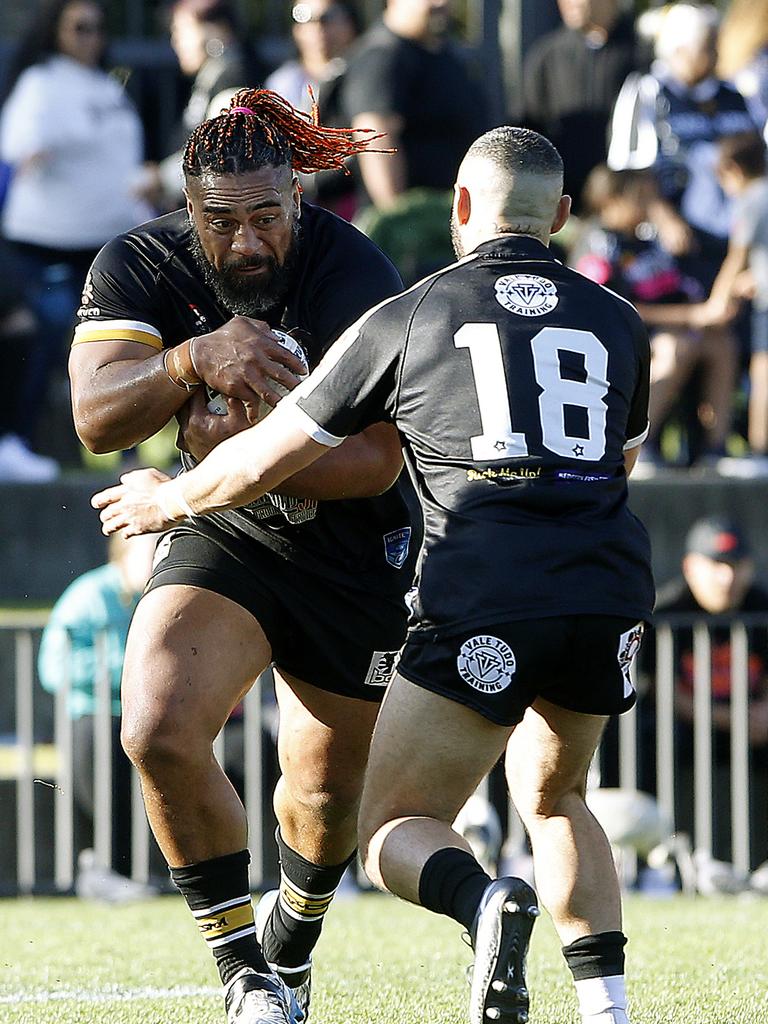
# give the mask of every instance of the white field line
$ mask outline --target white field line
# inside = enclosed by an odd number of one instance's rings
[[[0,1004],[34,1003],[39,1004],[66,1001],[92,1003],[108,1003],[150,999],[174,999],[208,997],[219,997],[223,989],[209,986],[177,986],[166,988],[150,986],[134,988],[107,985],[100,989],[91,989],[59,988],[49,991],[32,991],[24,990],[8,993],[0,993]]]

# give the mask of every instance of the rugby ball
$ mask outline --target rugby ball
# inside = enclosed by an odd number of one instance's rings
[[[272,328],[272,333],[281,345],[286,348],[299,359],[305,369],[303,373],[297,376],[302,380],[309,374],[309,366],[306,354],[302,347],[295,339],[285,332]],[[224,396],[210,388],[206,384],[206,395],[208,411],[216,415],[228,415],[228,406]],[[257,419],[261,420],[270,412],[272,407],[260,399],[257,406]],[[289,390],[274,380],[271,386],[282,398]]]

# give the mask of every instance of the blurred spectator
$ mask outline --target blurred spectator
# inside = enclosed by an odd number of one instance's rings
[[[719,145],[718,177],[725,193],[733,198],[733,222],[727,256],[713,287],[710,305],[714,305],[715,315],[735,298],[747,297],[752,300],[751,333],[750,337],[748,439],[752,452],[761,456],[768,456],[768,179],[766,175],[766,149],[761,137],[754,133],[725,137]]]
[[[524,114],[526,123],[550,138],[562,154],[565,166],[565,191],[574,197],[578,208],[584,182],[591,168],[606,160],[607,131],[613,104],[621,86],[628,74],[648,64],[643,48],[637,41],[631,15],[622,13],[620,0],[557,0],[564,25],[536,41],[525,61],[523,72]]]
[[[25,420],[24,410],[20,397],[24,389],[24,380],[28,365],[27,359],[30,348],[34,345],[37,323],[33,315],[23,302],[23,282],[12,249],[5,243],[0,242],[0,345],[2,349],[4,373],[8,384],[0,410],[0,481],[43,482],[55,477],[59,471],[56,462],[33,452],[27,440],[20,434]]]
[[[768,119],[768,0],[731,0],[720,28],[718,43],[718,73],[721,78],[733,82],[745,98],[757,126],[763,129]]]
[[[650,217],[657,194],[654,179],[648,171],[613,171],[604,165],[591,170],[584,192],[584,209],[594,217],[572,252],[571,263],[579,272],[619,293],[634,304],[650,329],[652,350],[649,435],[640,457],[646,465],[661,462],[660,434],[669,413],[696,368],[701,371],[701,400],[698,411],[705,439],[705,451],[719,452],[724,446],[731,420],[732,395],[736,377],[737,353],[731,334],[721,327],[734,313],[728,302],[722,310],[702,301],[705,297],[701,284],[681,271],[678,261],[660,245]]]
[[[755,563],[741,526],[725,517],[710,517],[695,522],[687,536],[681,577],[660,590],[654,614],[656,626],[669,616],[682,615],[689,617],[725,616],[736,620],[741,613],[768,613],[768,590],[755,582]],[[730,843],[729,788],[731,708],[731,630],[728,623],[713,625],[710,631],[710,660],[712,707],[714,782],[713,790],[715,858],[730,860]],[[748,626],[749,737],[752,792],[752,836],[757,838],[756,861],[764,860],[766,852],[766,827],[765,808],[768,804],[768,630],[764,627]],[[676,639],[674,657],[677,749],[681,767],[677,826],[683,831],[693,832],[693,750],[694,676],[693,631],[690,626],[675,629]],[[653,662],[653,643],[643,646]]]
[[[608,162],[613,169],[652,168],[663,200],[655,204],[654,217],[659,229],[661,241],[670,252],[685,257],[684,267],[708,292],[726,253],[731,214],[730,205],[716,178],[717,142],[726,135],[755,129],[742,96],[733,87],[715,77],[718,13],[712,5],[673,4],[661,18],[655,46],[658,60],[649,75],[632,75],[622,87],[614,111]]]
[[[155,180],[162,190],[161,206],[173,210],[183,203],[181,164],[182,149],[190,133],[201,121],[221,111],[239,88],[259,85],[263,78],[264,70],[254,53],[244,44],[244,34],[235,0],[176,0],[171,4],[170,27],[170,40],[182,73],[191,80],[191,93],[179,123],[170,141],[171,153],[159,164],[159,177]]]
[[[90,263],[101,246],[113,236],[148,218],[153,210],[138,197],[142,186],[142,131],[139,119],[120,84],[103,69],[106,44],[105,14],[101,4],[92,0],[48,0],[38,11],[14,58],[0,120],[0,157],[14,168],[2,213],[2,234],[12,245],[24,282],[24,299],[37,318],[39,330],[28,351],[26,372],[19,384],[21,417],[17,431],[28,443],[34,439],[38,418],[45,405],[51,371],[64,360],[65,342]]]
[[[131,822],[131,766],[120,745],[120,683],[129,623],[150,573],[157,538],[153,535],[127,539],[116,537],[109,539],[109,563],[85,573],[70,584],[55,604],[43,633],[38,658],[38,674],[44,688],[54,694],[68,679],[70,688],[68,706],[73,729],[74,773],[74,799],[86,832],[85,841],[90,842],[94,817],[94,732],[97,703],[96,681],[102,671],[108,673],[112,698],[112,865],[95,865],[91,857],[85,856],[77,886],[79,894],[117,900],[145,895],[130,882]]]
[[[359,157],[359,168],[368,198],[379,209],[391,208],[401,194],[412,188],[451,190],[459,163],[470,142],[489,127],[485,98],[479,85],[473,81],[464,58],[449,36],[452,0],[387,0],[382,20],[365,34],[351,56],[342,89],[344,115],[355,128],[368,128],[386,134],[381,146],[397,149],[395,154],[368,152]]]
[[[282,65],[265,80],[265,87],[280,94],[298,109],[311,112],[312,104],[308,87],[313,91],[322,123],[331,127],[343,127],[344,117],[341,107],[341,86],[347,65],[345,56],[360,31],[360,19],[356,8],[347,0],[307,0],[292,7],[293,28],[292,33],[298,56]],[[351,221],[355,211],[355,184],[353,178],[337,171],[328,171],[299,177],[307,200],[330,209]]]

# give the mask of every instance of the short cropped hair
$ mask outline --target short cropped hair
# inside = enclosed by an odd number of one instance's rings
[[[766,147],[762,137],[756,132],[746,132],[723,137],[718,143],[718,164],[720,168],[729,161],[735,164],[747,178],[753,179],[763,177],[766,173]]]
[[[530,129],[510,126],[500,126],[487,132],[472,143],[467,153],[467,157],[480,157],[494,163],[498,169],[511,174],[527,173],[558,177],[562,181],[564,171],[562,158],[554,145],[542,135]]]

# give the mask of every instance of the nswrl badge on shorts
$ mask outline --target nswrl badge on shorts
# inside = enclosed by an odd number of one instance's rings
[[[400,569],[404,564],[408,556],[411,534],[411,527],[404,527],[383,535],[386,561],[395,568]]]

